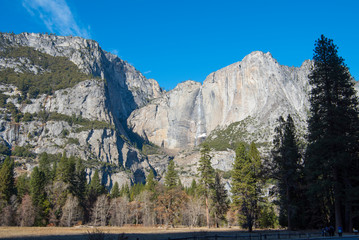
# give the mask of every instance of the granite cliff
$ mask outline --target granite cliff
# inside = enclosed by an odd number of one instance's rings
[[[4,33],[0,34],[0,48],[1,52],[25,47],[25,52],[29,51],[26,46],[42,53],[39,58],[56,57],[64,57],[74,63],[82,73],[86,74],[89,78],[69,87],[64,87],[48,94],[40,94],[33,99],[27,92],[27,101],[22,101],[24,93],[20,91],[16,84],[7,84],[1,79],[1,93],[6,96],[6,103],[13,103],[17,110],[23,114],[29,113],[35,116],[40,113],[45,113],[49,116],[46,120],[34,117],[29,121],[14,121],[14,118],[9,118],[6,108],[2,109],[0,138],[10,148],[17,146],[26,146],[36,153],[46,152],[53,154],[65,152],[69,155],[76,155],[93,163],[90,167],[101,167],[110,164],[112,168],[103,168],[105,183],[111,186],[113,181],[126,182],[131,182],[143,181],[147,173],[151,168],[146,157],[131,143],[126,123],[126,119],[134,109],[144,106],[150,100],[161,95],[161,90],[157,82],[146,78],[131,65],[112,54],[104,51],[100,48],[97,42],[76,37],[67,37],[43,34],[23,33],[18,35]],[[45,66],[36,65],[36,61],[25,56],[15,56],[11,55],[0,57],[0,68],[2,72],[10,69],[19,74],[28,72],[38,75],[48,71]],[[76,122],[70,119],[77,118]],[[57,76],[52,76],[55,81]]]
[[[308,97],[309,88],[308,75],[312,65],[312,61],[306,61],[299,67],[289,67],[281,65],[268,53],[253,52],[240,61],[212,73],[201,83],[190,81],[183,82],[171,91],[163,92],[155,80],[146,78],[132,66],[116,56],[101,49],[97,42],[77,37],[27,33],[16,34],[0,33],[0,144],[5,152],[19,146],[35,154],[35,158],[42,153],[75,155],[85,160],[89,177],[95,168],[101,169],[104,183],[111,187],[116,180],[120,184],[142,182],[152,168],[159,178],[164,174],[169,159],[175,159],[183,183],[188,185],[196,173],[200,145],[204,140],[212,147],[214,156],[212,163],[215,168],[228,172],[231,168],[235,155],[233,150],[237,142],[242,141],[250,142],[255,141],[264,155],[269,152],[277,119],[282,116],[292,115],[300,134],[304,136],[306,129],[306,120],[309,108]],[[21,159],[21,168],[29,170],[38,162]]]

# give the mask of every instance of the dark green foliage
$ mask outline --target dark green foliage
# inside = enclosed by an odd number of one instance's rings
[[[51,170],[51,166],[49,158],[47,153],[45,152],[46,153],[42,153],[39,159],[39,170],[43,172],[45,175],[46,183],[48,183],[52,182],[53,178]]]
[[[63,121],[68,122],[70,126],[73,126],[74,124],[81,125],[80,127],[76,129],[77,132],[86,131],[86,130],[95,129],[114,129],[114,126],[108,123],[96,120],[93,121],[91,120],[86,119],[81,116],[76,116],[74,115],[70,116],[55,112],[47,112],[41,111],[38,115],[39,118],[43,120],[43,122],[50,121],[50,120],[57,121]],[[68,132],[63,132],[63,136],[66,136],[70,133],[66,130]]]
[[[6,107],[6,103],[8,98],[8,96],[2,93],[0,93],[0,108],[5,108]]]
[[[75,174],[74,172],[73,177],[71,180],[70,191],[74,196],[78,197],[81,205],[85,199],[86,190],[87,184],[86,172],[85,167],[81,158],[78,158],[74,161],[76,161],[75,166]]]
[[[0,175],[0,199],[5,200],[3,201],[9,202],[12,195],[16,195],[15,181],[14,176],[14,161],[9,158],[11,157],[6,157],[6,158],[2,165],[1,164]]]
[[[120,191],[118,182],[115,182],[115,183],[112,188],[111,191],[110,197],[113,199],[114,198],[120,197]]]
[[[168,165],[167,170],[165,177],[165,184],[167,187],[167,188],[171,189],[177,186],[178,186],[178,181],[179,179],[177,171],[175,169],[175,164],[173,160],[171,160]]]
[[[65,183],[71,183],[72,179],[74,179],[76,165],[74,157],[67,158],[65,152],[64,152],[62,157],[60,161],[57,166],[56,173],[56,179],[57,181],[61,181]]]
[[[304,209],[305,198],[303,190],[304,189],[303,168],[301,164],[301,156],[299,152],[297,141],[295,125],[290,115],[288,115],[286,122],[283,117],[279,117],[278,121],[278,125],[275,130],[276,135],[275,136],[273,142],[274,147],[272,151],[273,164],[272,177],[277,180],[278,186],[277,186],[279,197],[278,201],[280,209],[280,224],[283,226],[288,226],[288,229],[292,230],[296,228],[306,228]]]
[[[45,189],[46,183],[46,179],[45,174],[41,171],[40,171],[38,167],[35,167],[32,172],[30,182],[30,190],[32,202],[36,209],[36,212],[35,225],[43,226],[46,225],[49,211],[50,210],[50,206]]]
[[[128,200],[133,201],[134,201],[136,196],[138,196],[141,192],[145,190],[146,186],[144,184],[140,183],[137,183],[133,185],[132,186],[130,189],[130,199]]]
[[[199,162],[198,172],[200,173],[200,177],[201,195],[203,195],[207,198],[210,196],[212,187],[213,187],[214,182],[215,172],[211,164],[211,161],[212,157],[210,153],[210,149],[208,145],[206,144],[205,143],[201,149],[201,157],[199,161]]]
[[[27,122],[29,122],[33,120],[33,115],[27,112],[26,112],[23,117],[22,120],[22,121]]]
[[[123,197],[127,197],[125,198],[130,199],[130,189],[128,185],[126,184],[124,185],[122,185],[120,192],[120,196]]]
[[[155,180],[155,176],[153,170],[151,169],[149,174],[146,179],[146,190],[151,191],[149,192],[154,192],[155,190],[156,184],[157,186],[157,181]]]
[[[8,146],[5,145],[5,142],[4,144],[0,143],[0,154],[3,155],[10,155],[11,153],[11,152]]]
[[[186,193],[190,196],[195,197],[197,194],[198,188],[197,183],[195,179],[193,179],[190,187],[186,189]]]
[[[243,228],[247,228],[251,232],[255,221],[259,214],[259,208],[258,204],[260,200],[260,184],[262,180],[260,175],[261,171],[261,162],[258,156],[258,152],[253,142],[250,147],[250,151],[248,152],[244,144],[241,142],[236,150],[236,157],[233,165],[232,176],[232,188],[231,190],[233,195],[232,197],[234,206],[236,206],[240,212],[238,217],[239,223]]]
[[[90,197],[96,198],[102,194],[104,194],[106,191],[103,185],[99,175],[99,171],[96,169],[92,178],[89,185],[88,193]]]
[[[30,177],[27,176],[27,174],[23,174],[16,178],[16,183],[17,195],[21,200],[26,194],[30,194]]]
[[[55,91],[61,89],[71,87],[80,82],[93,77],[80,72],[78,68],[75,64],[65,57],[55,57],[38,51],[33,48],[20,46],[21,47],[7,47],[4,51],[0,51],[0,57],[5,58],[11,58],[19,61],[20,58],[27,58],[30,62],[30,64],[43,68],[45,71],[35,74],[33,72],[27,71],[24,67],[22,73],[15,72],[13,69],[8,68],[4,70],[0,71],[0,78],[2,83],[11,84],[15,85],[22,93],[25,99],[28,93],[33,98],[40,94],[51,94]]]
[[[278,228],[279,225],[278,218],[276,215],[275,207],[273,203],[263,202],[265,203],[261,203],[260,211],[260,215],[258,220],[259,226],[259,227],[264,228]]]
[[[209,218],[210,206],[209,199],[212,193],[212,191],[214,183],[214,174],[215,172],[211,164],[211,161],[212,157],[210,153],[210,149],[208,145],[204,143],[201,149],[201,157],[199,163],[198,171],[200,174],[200,185],[199,190],[201,195],[205,197],[206,213],[207,223],[207,227],[209,227]]]
[[[353,87],[354,83],[346,66],[342,57],[339,57],[337,47],[332,40],[327,38],[322,35],[316,42],[313,56],[314,66],[309,77],[312,88],[310,95],[310,116],[308,122],[308,145],[306,153],[305,163],[306,177],[309,184],[307,193],[311,204],[311,226],[319,226],[324,223],[331,224],[335,222],[336,228],[343,225],[347,231],[351,230],[353,215],[353,211],[358,210],[353,207],[353,203],[359,201],[358,190],[359,185],[356,177],[359,169],[358,154],[359,121],[358,118],[358,100],[356,96],[356,92]]]
[[[218,172],[216,172],[215,176],[215,180],[213,186],[213,192],[211,196],[211,213],[214,218],[215,225],[218,229],[220,222],[221,221],[225,221],[225,217],[227,212],[229,208],[229,201],[227,191],[225,188],[224,184],[221,182],[221,178]]]
[[[15,146],[14,150],[12,151],[12,155],[14,156],[30,158],[34,158],[37,156],[32,152],[29,150],[33,147],[29,145],[25,145],[27,146]]]

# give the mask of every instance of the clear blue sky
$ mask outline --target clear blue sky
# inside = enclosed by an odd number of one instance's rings
[[[51,32],[61,35],[75,35],[93,39],[99,42],[103,49],[116,54],[133,65],[147,77],[156,79],[162,87],[168,90],[173,88],[180,82],[189,79],[202,82],[208,74],[239,60],[254,50],[269,51],[282,65],[299,66],[304,60],[312,58],[315,40],[322,34],[332,39],[339,47],[339,55],[344,58],[353,76],[359,80],[359,0],[303,0],[299,1],[287,0],[278,1],[274,0],[220,0],[216,1],[206,0],[102,0],[0,0],[0,31],[17,33],[26,32]]]

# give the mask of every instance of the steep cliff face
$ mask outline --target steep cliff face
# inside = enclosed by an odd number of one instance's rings
[[[224,128],[234,122],[247,121],[246,126],[247,130],[253,130],[271,128],[268,134],[260,135],[251,139],[257,141],[270,141],[275,121],[280,115],[285,116],[289,114],[293,115],[297,122],[304,128],[308,106],[308,76],[312,62],[307,61],[299,68],[281,66],[269,53],[253,52],[241,61],[212,73],[207,77],[202,86],[198,83],[192,82],[187,82],[180,84],[173,90],[167,93],[161,98],[157,99],[146,106],[133,112],[128,121],[133,130],[150,141],[168,148],[177,150],[195,146],[202,142],[213,130]],[[249,117],[252,121],[248,122]]]
[[[89,75],[87,80],[81,81],[72,87],[64,88],[54,91],[50,94],[41,94],[36,97],[27,96],[27,101],[20,100],[26,97],[14,84],[5,84],[2,79],[0,83],[1,93],[7,96],[7,103],[12,103],[19,112],[32,118],[15,122],[6,109],[2,110],[0,137],[9,147],[20,146],[29,146],[33,152],[61,153],[65,151],[69,155],[75,155],[91,162],[90,167],[99,167],[106,163],[111,165],[113,169],[103,169],[107,184],[111,185],[114,180],[122,183],[130,181],[142,181],[150,168],[147,158],[140,153],[129,141],[126,119],[133,110],[144,105],[153,98],[161,96],[162,92],[156,81],[147,79],[131,65],[112,54],[104,51],[100,48],[97,42],[76,37],[67,37],[51,35],[24,33],[16,35],[0,33],[0,52],[10,48],[30,47],[54,57],[65,57],[77,65],[80,71]],[[0,57],[0,70],[4,71],[11,69],[16,73],[28,72],[35,75],[49,72],[46,66],[38,66],[34,60],[22,57],[11,57]],[[119,172],[119,169],[128,169],[133,173]],[[57,82],[55,74],[52,78]]]

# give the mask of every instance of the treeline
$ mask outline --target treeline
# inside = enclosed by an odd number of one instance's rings
[[[290,116],[286,120],[279,118],[274,143],[272,167],[273,178],[277,179],[278,204],[280,208],[280,223],[290,229],[303,228],[322,228],[326,226],[335,226],[336,230],[352,231],[353,227],[358,228],[359,217],[359,181],[358,177],[359,167],[359,117],[358,100],[354,86],[354,82],[343,59],[338,56],[337,47],[332,40],[322,36],[316,42],[314,52],[314,63],[309,79],[311,86],[310,99],[310,111],[308,123],[307,149],[299,149],[295,132],[294,122]]]
[[[124,185],[120,187],[117,181],[109,193],[103,184],[99,173],[96,169],[89,183],[86,177],[86,171],[81,159],[73,157],[68,157],[64,154],[59,160],[43,152],[39,158],[39,165],[33,169],[30,178],[25,174],[14,178],[14,161],[7,157],[1,166],[0,175],[0,225],[37,226],[72,226],[78,224],[88,224],[96,226],[122,226],[126,224],[140,224],[148,226],[161,224],[167,226],[183,225],[188,226],[210,226],[237,225],[237,214],[241,213],[237,203],[232,205],[226,189],[221,179],[221,173],[212,169],[210,149],[205,145],[201,152],[201,157],[198,169],[199,175],[199,183],[193,180],[191,186],[183,188],[173,160],[169,163],[163,183],[159,182],[152,170],[148,175],[145,184]],[[261,185],[256,182],[257,189],[255,206],[252,207],[255,215],[252,220],[252,225],[256,227],[277,227],[277,221],[273,207],[265,196],[259,195],[259,189]],[[237,156],[236,162],[240,161],[244,164],[248,164],[254,159],[260,162],[259,154],[253,143],[247,154],[246,148],[241,150],[245,152],[246,156]],[[242,221],[238,223],[247,228],[248,222]],[[242,190],[231,191],[237,196]],[[252,181],[241,184],[253,185]]]

